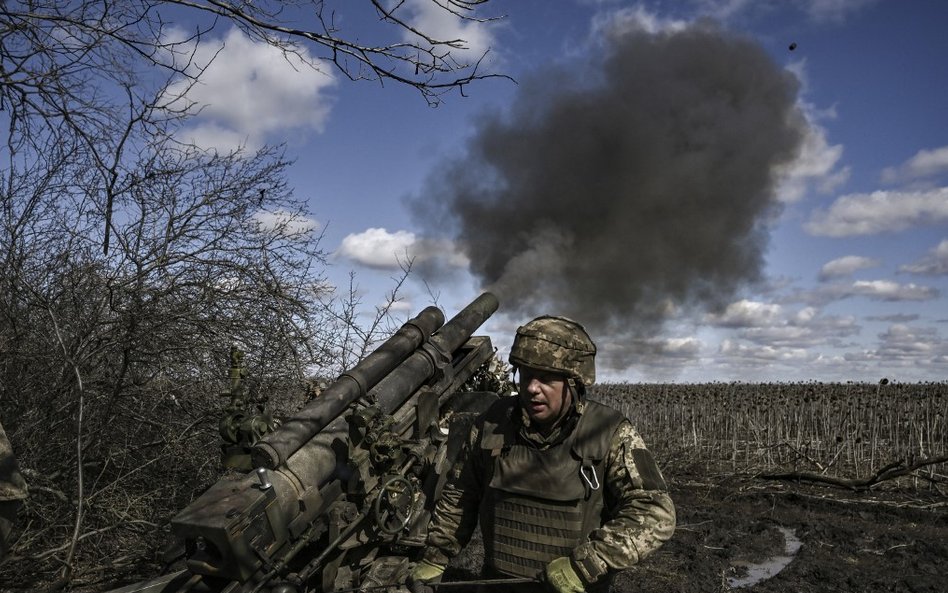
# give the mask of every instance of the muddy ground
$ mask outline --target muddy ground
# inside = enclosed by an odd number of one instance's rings
[[[743,591],[781,593],[840,592],[948,592],[948,497],[928,488],[892,487],[875,492],[859,493],[831,487],[760,480],[749,477],[710,478],[702,476],[678,476],[671,482],[678,513],[678,527],[674,538],[637,568],[621,574],[612,589],[618,593],[650,593]],[[449,579],[477,578],[470,570],[477,552],[472,552],[447,574]],[[774,571],[786,561],[784,569],[756,583],[739,587],[742,581]],[[798,546],[796,553],[787,552]]]
[[[677,507],[678,527],[672,540],[633,570],[620,574],[611,593],[715,593],[727,591],[774,593],[857,592],[948,592],[948,496],[923,484],[886,485],[878,491],[859,493],[833,487],[763,480],[747,476],[685,475],[678,473],[667,477]],[[477,580],[483,552],[475,540],[450,567],[445,580]],[[736,587],[745,578],[778,569],[782,561],[787,564],[774,575],[744,587]],[[113,588],[107,576],[96,586],[77,587],[77,591],[101,591]],[[46,586],[6,588],[0,577],[0,591],[46,590]],[[146,577],[124,574],[122,585]],[[451,587],[450,593],[474,593],[467,587]],[[788,552],[788,544],[800,546],[796,553]]]

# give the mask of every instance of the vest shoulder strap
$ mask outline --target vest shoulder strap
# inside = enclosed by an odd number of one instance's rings
[[[620,425],[628,419],[623,414],[614,408],[598,402],[586,400],[585,409],[577,426],[572,446],[574,453],[585,461],[598,462],[604,460],[608,454],[613,435]]]
[[[510,419],[517,402],[515,397],[501,397],[488,408],[480,417],[476,423],[481,426],[481,448],[490,451],[492,456],[496,457],[504,447],[509,447],[513,445],[516,437],[513,425]]]

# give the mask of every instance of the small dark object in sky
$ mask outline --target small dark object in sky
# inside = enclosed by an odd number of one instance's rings
[[[796,50],[797,44],[796,42],[792,42],[789,46],[789,50],[792,51]]]

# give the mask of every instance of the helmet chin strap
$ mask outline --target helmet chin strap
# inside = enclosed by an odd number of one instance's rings
[[[559,416],[554,424],[557,424],[569,415],[577,406],[580,400],[580,398],[575,381],[570,377],[564,384],[564,390],[563,397],[570,396],[569,405],[564,406],[561,408]]]
[[[585,396],[585,386],[581,383],[577,383],[575,379],[571,377],[569,377],[566,382],[569,388],[574,402],[584,400]]]

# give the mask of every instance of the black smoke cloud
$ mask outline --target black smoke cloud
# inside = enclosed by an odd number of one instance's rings
[[[767,224],[777,212],[774,167],[793,159],[801,144],[806,123],[795,105],[798,81],[775,64],[757,44],[705,22],[677,32],[654,34],[637,31],[614,37],[597,61],[571,71],[544,72],[522,85],[510,110],[481,118],[462,158],[444,161],[414,205],[432,225],[430,231],[453,232],[470,257],[472,272],[501,299],[502,310],[525,317],[548,312],[576,318],[593,331],[642,335],[658,330],[670,309],[715,309],[728,301],[743,286],[760,278],[768,235]]]

